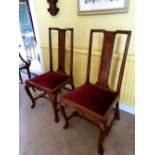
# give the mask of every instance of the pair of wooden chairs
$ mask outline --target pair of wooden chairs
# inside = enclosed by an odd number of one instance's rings
[[[53,109],[54,114],[55,122],[59,122],[58,111],[60,110],[64,118],[65,122],[64,129],[68,128],[69,124],[69,119],[75,116],[82,116],[94,122],[99,128],[100,132],[98,144],[98,151],[99,155],[102,155],[104,151],[102,144],[104,139],[109,132],[113,122],[116,119],[120,119],[119,104],[119,99],[121,86],[128,50],[131,35],[131,31],[117,30],[119,31],[107,31],[103,29],[91,29],[90,32],[89,42],[88,59],[87,71],[86,82],[78,88],[74,89],[73,78],[73,28],[64,29],[54,28],[49,28],[49,49],[50,67],[50,71],[39,76],[26,81],[25,89],[27,93],[32,101],[32,105],[31,108],[34,108],[36,99],[43,97],[48,98],[51,102]],[[114,46],[117,35],[127,35],[126,39],[124,52],[120,69],[116,90],[113,90],[109,87],[108,82]],[[91,61],[92,49],[93,35],[97,33],[103,33],[103,44],[101,53],[101,59],[99,73],[97,82],[94,84],[90,82],[90,75]],[[58,67],[57,71],[54,71],[52,65],[52,35],[51,35],[53,31],[58,31]],[[65,41],[67,31],[69,31],[71,35],[70,44],[70,64],[69,75],[65,71]],[[70,84],[73,90],[65,95],[61,98],[60,103],[57,100],[58,93],[62,91],[61,90],[66,84]],[[30,88],[31,87],[38,90],[43,91],[38,97],[34,98],[31,93]],[[70,106],[75,108],[75,111],[69,116],[66,115],[65,109],[66,105]],[[114,116],[112,120],[108,123],[110,112],[114,112]]]

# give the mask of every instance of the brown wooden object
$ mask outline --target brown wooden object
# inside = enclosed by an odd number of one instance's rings
[[[28,59],[27,61],[25,60],[24,59],[19,52],[19,57],[22,62],[19,66],[19,75],[21,83],[23,83],[22,77],[20,71],[25,69],[26,71],[27,69],[27,73],[30,80],[31,77],[30,68],[31,62],[32,61]]]
[[[103,29],[93,29],[90,31],[89,50],[88,56],[87,75],[85,84],[82,85],[74,90],[63,96],[60,103],[61,103],[61,111],[65,121],[64,129],[68,128],[69,124],[69,119],[73,117],[74,116],[78,116],[78,115],[88,119],[94,122],[99,128],[100,133],[99,136],[98,151],[99,155],[102,155],[104,151],[103,146],[102,148],[102,143],[104,139],[107,135],[115,119],[120,119],[119,104],[119,99],[122,80],[127,56],[130,39],[131,33],[131,31],[124,31],[120,30],[114,31],[107,31]],[[116,90],[113,90],[109,87],[108,82],[111,64],[112,59],[112,55],[116,37],[117,34],[122,35],[127,35],[126,39],[124,52],[120,69]],[[91,62],[92,46],[93,34],[95,33],[103,33],[103,44],[101,54],[101,59],[98,79],[96,83],[95,84],[91,83],[90,82],[90,70]],[[71,106],[76,109],[70,116],[67,116],[64,109],[65,105]],[[109,122],[109,117],[111,113],[113,113],[114,111],[114,115],[113,117]]]
[[[48,10],[50,13],[50,14],[54,16],[58,13],[59,9],[58,7],[57,9],[56,2],[57,4],[58,0],[47,0],[50,5],[48,9]]]
[[[43,97],[50,100],[52,105],[55,119],[55,122],[59,122],[58,113],[57,103],[58,105],[57,97],[59,92],[61,92],[61,89],[67,84],[71,84],[72,89],[74,89],[73,78],[72,74],[73,64],[73,30],[72,28],[68,28],[64,29],[54,28],[50,27],[49,30],[49,56],[50,68],[49,72],[47,72],[43,74],[31,79],[27,81],[26,80],[25,89],[32,102],[32,104],[31,108],[34,108],[35,106],[35,101],[38,99]],[[56,71],[53,70],[52,61],[52,35],[54,35],[53,31],[57,31],[58,33],[58,70]],[[65,71],[65,51],[66,53],[65,44],[65,39],[66,33],[68,30],[68,36],[70,33],[70,53],[69,72],[68,76],[67,73]],[[43,92],[44,93],[39,93],[41,94],[34,98],[31,93],[30,88],[31,87],[34,89],[36,89]]]

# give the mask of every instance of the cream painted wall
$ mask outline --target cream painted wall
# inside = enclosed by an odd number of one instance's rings
[[[135,66],[134,59],[134,52],[135,54],[134,48],[135,28],[134,23],[135,7],[134,0],[130,0],[129,9],[128,13],[110,14],[77,16],[77,0],[60,0],[57,4],[60,10],[56,16],[51,16],[47,10],[49,6],[47,1],[38,0],[34,0],[35,8],[38,21],[38,25],[41,43],[42,54],[44,60],[45,70],[48,70],[49,67],[48,62],[49,58],[48,57],[48,27],[73,27],[74,29],[74,74],[73,72],[75,84],[78,85],[82,84],[85,80],[86,74],[86,69],[87,53],[89,36],[89,32],[91,28],[103,28],[109,30],[115,30],[119,29],[130,30],[132,31],[132,35],[129,50],[129,54],[125,71],[121,92],[121,96],[120,100],[125,103],[131,106],[134,106],[134,67]],[[98,63],[100,55],[97,51],[93,56],[96,64]],[[119,62],[119,59],[113,58],[113,63]],[[95,50],[98,51],[98,42],[96,42]],[[98,65],[93,68],[96,73]],[[117,57],[120,58],[121,54],[117,52]],[[97,74],[94,74],[93,79],[95,79]],[[115,83],[109,82],[113,85]],[[109,78],[112,79],[112,77]]]
[[[78,0],[59,0],[57,4],[60,10],[56,16],[51,16],[47,10],[49,6],[48,2],[46,1],[38,0],[34,0],[35,2],[36,11],[38,20],[39,29],[41,40],[41,44],[47,44],[48,42],[48,27],[50,26],[65,27],[73,27],[75,32],[75,40],[74,47],[77,48],[87,49],[88,47],[88,42],[89,30],[92,28],[102,28],[110,30],[123,29],[130,30],[133,32],[132,35],[131,43],[129,52],[134,54],[134,27],[135,29],[134,22],[134,16],[135,12],[134,5],[134,0],[130,0],[129,9],[129,13],[109,14],[96,15],[78,16],[77,13],[77,4]]]

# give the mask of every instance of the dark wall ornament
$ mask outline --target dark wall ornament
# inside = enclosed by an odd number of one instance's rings
[[[50,5],[48,9],[48,10],[50,13],[50,14],[54,16],[58,13],[59,9],[58,7],[57,9],[56,2],[57,4],[58,0],[47,0]]]

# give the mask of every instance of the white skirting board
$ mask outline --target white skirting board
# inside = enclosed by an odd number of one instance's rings
[[[120,110],[130,113],[134,115],[135,115],[135,108],[128,105],[124,103],[119,103]]]

